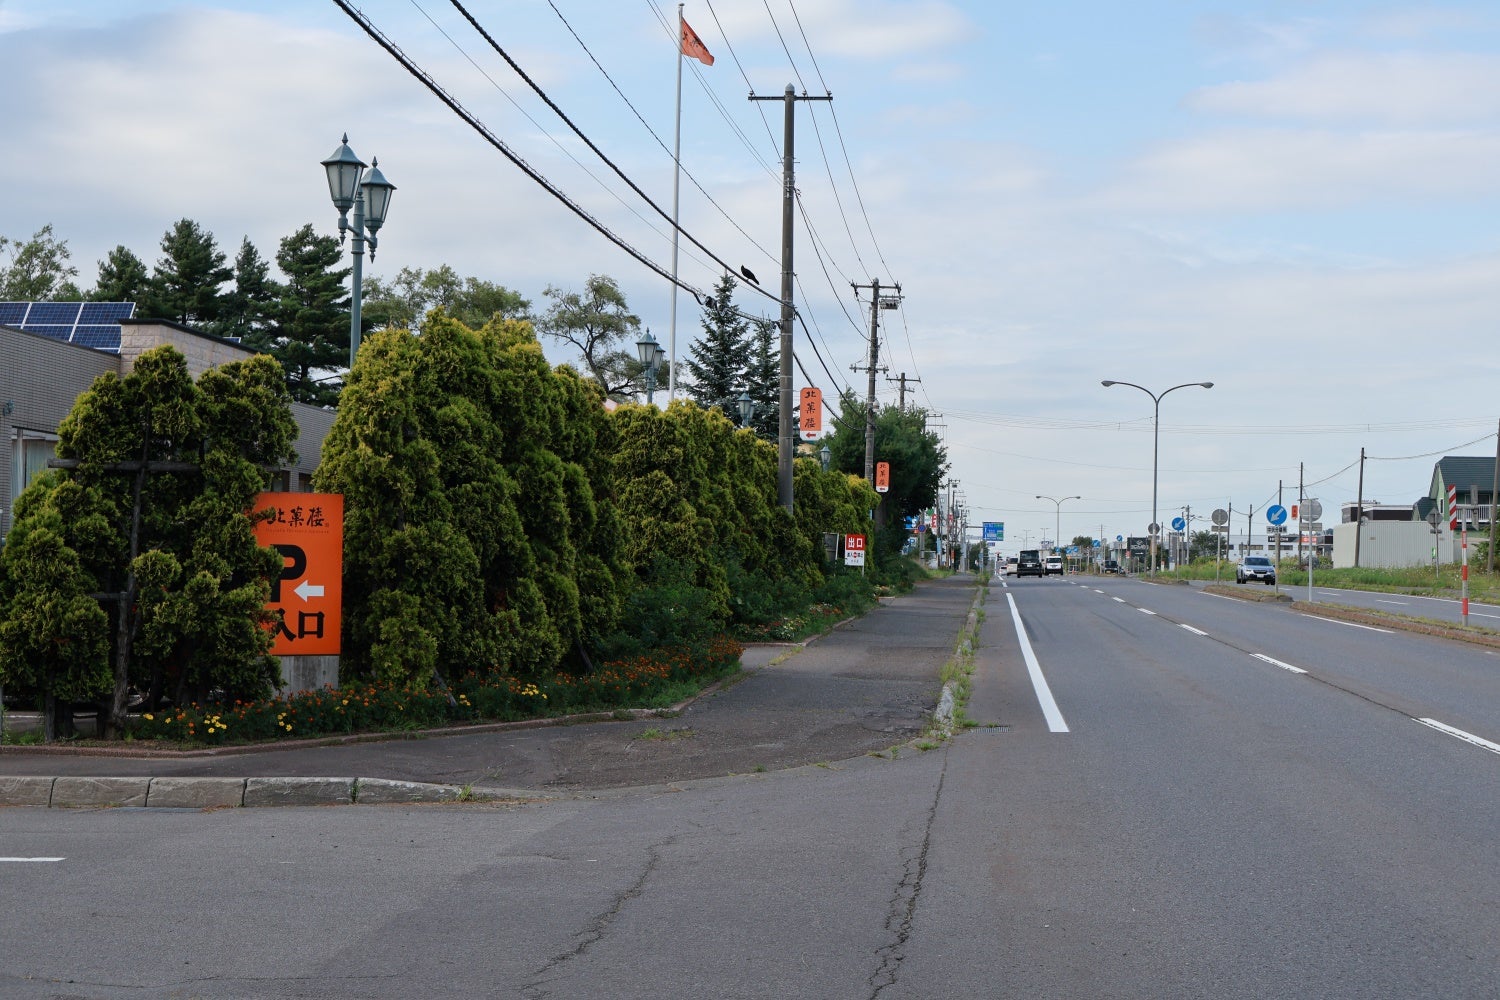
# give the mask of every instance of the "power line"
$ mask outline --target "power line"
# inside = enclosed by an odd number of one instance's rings
[[[704,293],[671,273],[602,224],[511,149],[475,116],[450,95],[386,36],[361,12],[351,6],[348,0],[332,0],[374,40],[466,123],[529,177],[591,227],[648,269],[700,299]]]
[[[532,90],[564,123],[593,152],[623,181],[663,219],[672,225],[679,233],[727,272],[733,273],[735,269],[683,228],[602,151],[516,62],[459,0],[449,0],[454,7]],[[775,296],[758,288],[754,290],[775,300]]]

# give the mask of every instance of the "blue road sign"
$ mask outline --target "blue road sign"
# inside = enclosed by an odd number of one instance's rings
[[[1004,540],[1004,522],[983,522],[983,541],[988,542],[998,542]]]
[[[1170,526],[1176,531],[1183,531],[1186,527],[1186,522],[1184,518],[1180,516],[1173,518]]]
[[[1288,513],[1285,507],[1280,505],[1273,505],[1267,508],[1266,514],[1267,520],[1270,524],[1279,526],[1285,523],[1287,519]]]
[[[1117,534],[1115,541],[1118,542],[1124,542],[1124,535]]]

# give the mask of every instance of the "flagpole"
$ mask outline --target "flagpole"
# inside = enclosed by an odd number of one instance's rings
[[[674,160],[671,267],[672,278],[669,329],[669,405],[675,398],[677,362],[676,339],[679,239],[680,142],[681,128],[682,80],[684,4],[679,2],[677,43],[674,51],[676,63],[676,98],[674,140]]]

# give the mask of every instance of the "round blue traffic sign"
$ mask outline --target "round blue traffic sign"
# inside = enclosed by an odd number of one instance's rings
[[[1173,530],[1178,531],[1184,530],[1186,526],[1186,520],[1180,516],[1174,518],[1171,523]]]
[[[1280,505],[1271,505],[1266,512],[1267,521],[1273,525],[1281,525],[1285,523],[1287,519],[1288,513],[1285,507]]]
[[[1117,533],[1116,540],[1118,542],[1124,542],[1124,536]]]

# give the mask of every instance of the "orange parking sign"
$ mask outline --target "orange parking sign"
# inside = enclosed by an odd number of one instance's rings
[[[277,613],[276,640],[271,652],[277,656],[338,654],[340,650],[343,512],[343,495],[306,493],[261,493],[256,496],[255,511],[273,510],[271,518],[255,522],[256,536],[259,545],[276,548],[283,556],[283,571],[273,582],[267,608]]]

